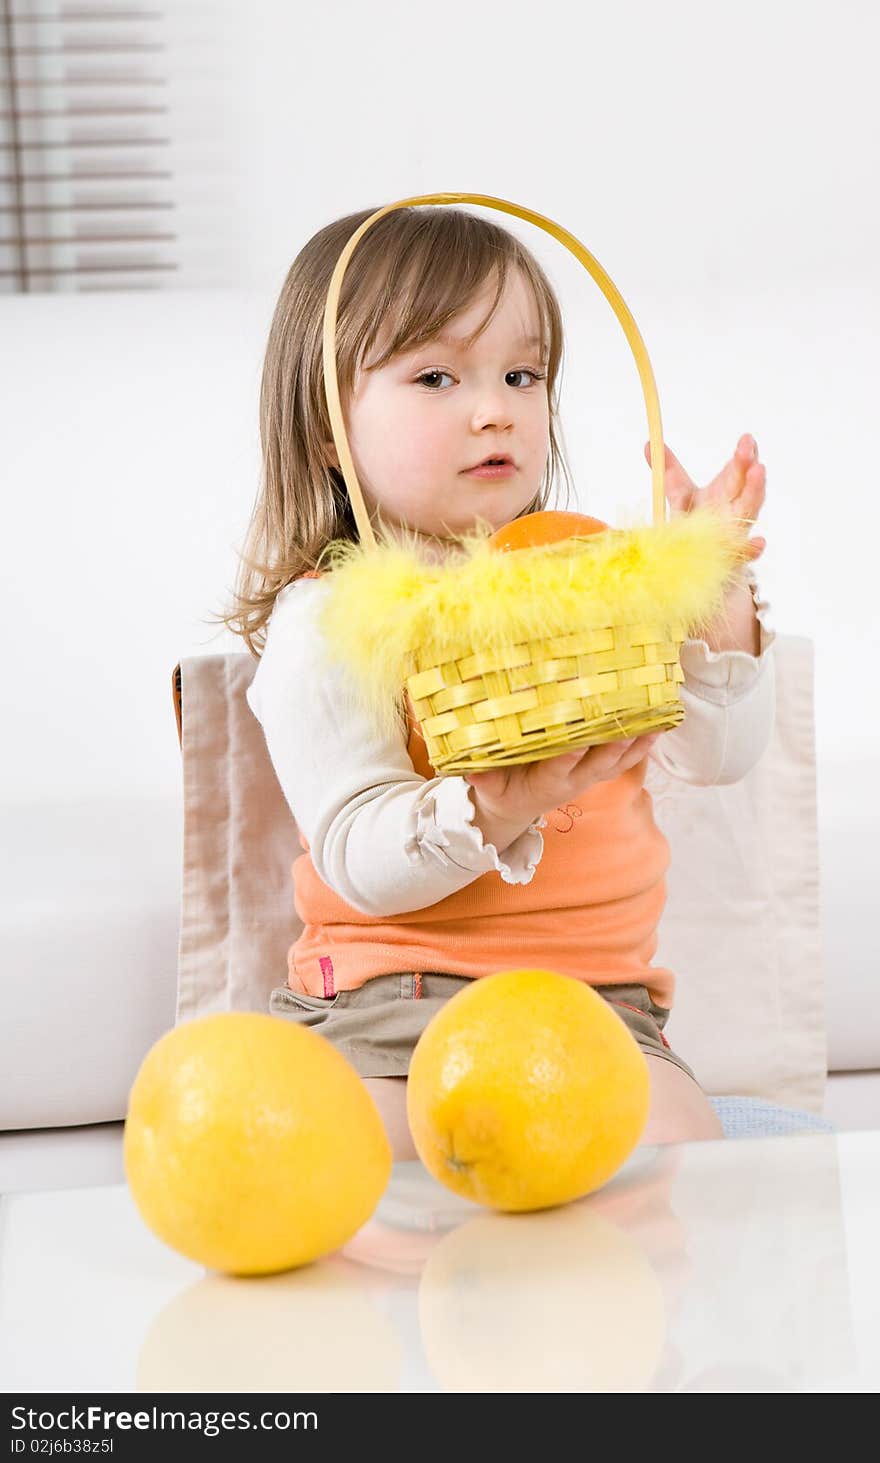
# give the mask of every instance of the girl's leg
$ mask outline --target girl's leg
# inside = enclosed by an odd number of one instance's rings
[[[394,1162],[414,1159],[418,1157],[409,1128],[406,1112],[406,1076],[364,1078],[365,1084],[376,1102],[391,1144]]]
[[[724,1130],[707,1097],[698,1084],[673,1062],[646,1054],[651,1081],[651,1102],[647,1124],[640,1141],[646,1145],[724,1138]],[[409,1128],[406,1113],[406,1077],[364,1078],[378,1107],[391,1143],[394,1162],[418,1158]]]
[[[651,1101],[647,1124],[639,1143],[647,1145],[724,1138],[724,1130],[706,1095],[696,1081],[672,1061],[645,1053],[651,1080]]]

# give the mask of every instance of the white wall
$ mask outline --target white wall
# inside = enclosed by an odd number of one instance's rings
[[[241,85],[226,102],[235,124],[241,254],[239,288],[206,292],[7,296],[0,299],[0,470],[4,495],[2,802],[178,797],[180,766],[169,684],[179,657],[244,647],[201,621],[223,601],[258,483],[257,399],[262,355],[274,301],[290,262],[309,234],[337,215],[425,191],[473,190],[522,202],[571,228],[608,270],[638,321],[657,377],[666,439],[699,482],[714,475],[745,430],[755,435],[769,474],[761,577],[780,631],[811,636],[817,649],[817,756],[848,789],[866,838],[878,815],[876,547],[880,528],[874,442],[878,305],[877,104],[873,70],[880,20],[869,2],[710,5],[694,0],[574,7],[569,0],[418,8],[409,3],[337,4],[312,13],[277,1],[216,7]],[[557,284],[568,327],[564,424],[581,507],[609,516],[650,502],[644,409],[635,365],[617,321],[592,280],[555,240],[495,212],[530,244]],[[847,885],[849,870],[832,868],[826,888]]]

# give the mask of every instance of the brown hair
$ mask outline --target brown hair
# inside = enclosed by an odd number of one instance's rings
[[[333,540],[358,541],[359,536],[343,476],[327,462],[325,445],[333,439],[324,389],[322,343],[324,307],[331,276],[341,251],[352,234],[376,209],[368,209],[337,219],[317,232],[296,257],[284,281],[271,323],[262,374],[260,399],[261,483],[243,545],[231,610],[217,618],[243,639],[257,660],[265,644],[266,626],[279,590],[313,567]],[[546,509],[560,468],[570,495],[571,481],[563,454],[556,385],[562,361],[563,333],[560,306],[544,271],[523,244],[507,230],[461,209],[432,207],[396,209],[380,218],[358,242],[344,273],[338,306],[336,356],[340,400],[345,411],[358,372],[386,322],[392,329],[383,354],[366,369],[377,369],[398,352],[426,342],[467,306],[494,272],[497,277],[496,297],[481,332],[495,313],[511,268],[521,270],[535,294],[547,350],[547,388],[550,406],[550,456],[538,494],[520,516]]]

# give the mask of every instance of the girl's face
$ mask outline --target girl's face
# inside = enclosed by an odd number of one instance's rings
[[[495,291],[490,281],[472,305],[449,322],[441,338],[396,356],[378,370],[358,372],[346,422],[349,444],[366,506],[374,522],[377,506],[391,531],[402,525],[419,536],[429,560],[442,561],[455,547],[442,541],[473,529],[479,517],[496,529],[512,520],[532,502],[540,488],[549,452],[549,408],[545,360],[540,353],[540,314],[530,288],[519,270],[512,270],[492,321],[471,346],[462,344],[487,315]],[[496,479],[481,477],[467,471],[491,455],[509,455],[514,470]],[[339,462],[331,442],[331,461]]]

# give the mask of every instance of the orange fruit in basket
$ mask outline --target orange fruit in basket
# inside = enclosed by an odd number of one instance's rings
[[[610,525],[594,517],[573,512],[551,510],[527,515],[512,521],[495,532],[488,541],[491,548],[499,550],[514,550],[554,543],[574,536],[585,537],[608,530]]]
[[[649,1116],[650,1082],[646,1058],[624,1022],[597,992],[581,981],[547,969],[515,969],[477,978],[451,998],[425,1027],[412,1056],[406,1093],[407,1114],[416,1150],[431,1174],[452,1191],[488,1207],[509,1211],[540,1209],[572,1201],[600,1187],[620,1168],[638,1142]]]
[[[145,1224],[168,1246],[211,1270],[238,1275],[257,1275],[292,1269],[338,1249],[370,1218],[388,1182],[392,1161],[390,1144],[378,1109],[366,1085],[346,1058],[319,1033],[261,1012],[225,1012],[187,1021],[164,1034],[145,1055],[130,1091],[123,1140],[124,1169],[130,1192]]]

